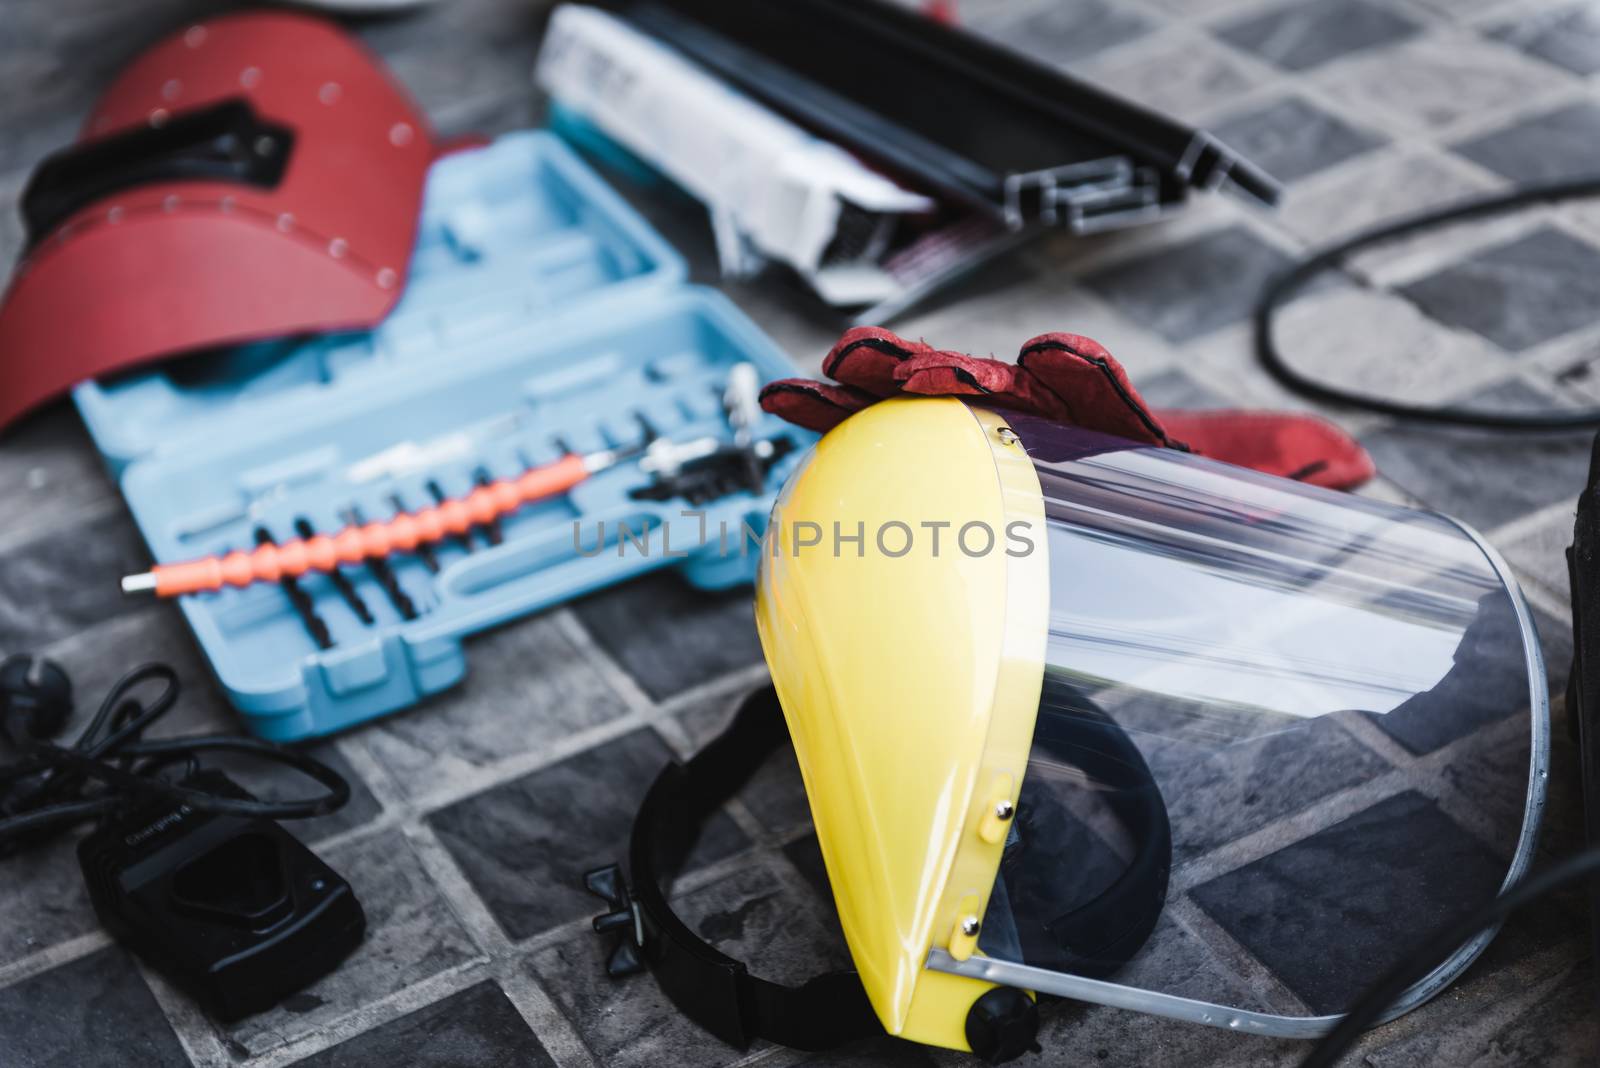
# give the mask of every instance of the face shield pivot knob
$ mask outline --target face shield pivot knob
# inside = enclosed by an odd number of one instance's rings
[[[645,966],[641,953],[642,926],[633,900],[618,865],[603,867],[585,873],[584,882],[587,891],[605,901],[612,911],[594,918],[593,929],[599,935],[604,936],[618,931],[621,936],[607,958],[607,973],[613,978],[620,978],[641,972]]]
[[[995,987],[979,998],[969,1010],[965,1027],[965,1035],[974,1054],[993,1065],[1013,1060],[1028,1052],[1038,1053],[1042,1050],[1036,1040],[1039,1021],[1036,1003],[1026,994],[1012,987]]]

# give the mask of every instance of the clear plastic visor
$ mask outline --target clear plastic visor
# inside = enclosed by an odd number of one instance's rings
[[[935,949],[929,966],[1051,993],[1264,1033],[1317,1034],[1429,932],[1489,900],[1529,862],[1541,809],[1548,744],[1547,690],[1536,635],[1523,599],[1492,549],[1453,520],[1006,413],[1041,478],[1050,582],[1049,629],[1043,689],[1028,766],[974,957],[960,962]],[[1490,939],[1486,933],[1406,994],[1391,1015],[1421,1003],[1461,972]]]

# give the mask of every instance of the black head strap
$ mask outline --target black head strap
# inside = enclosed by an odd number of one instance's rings
[[[673,911],[666,895],[707,821],[788,738],[775,690],[766,686],[745,698],[727,728],[685,764],[669,763],[651,786],[636,817],[630,842],[631,893],[615,866],[587,873],[585,886],[606,900],[613,911],[593,921],[596,931],[623,934],[607,965],[614,977],[650,968],[663,991],[682,1012],[722,1040],[744,1049],[757,1037],[799,1050],[819,1051],[884,1032],[855,971],[826,972],[792,988],[750,974],[746,965],[721,953],[690,929]],[[1129,869],[1141,886],[1128,886],[1126,875],[1106,892],[1133,897],[1137,916],[1109,931],[1102,925],[1111,918],[1088,905],[1057,920],[1063,939],[1092,942],[1097,960],[1115,951],[1123,964],[1142,946],[1162,907],[1171,850],[1170,833],[1161,833],[1140,848],[1155,855],[1148,865],[1138,858]],[[1121,729],[1104,716],[1090,724],[1095,738],[1067,748],[1044,742],[1093,777],[1109,774],[1104,755],[1125,779],[1130,767],[1146,776],[1147,789],[1132,791],[1138,809],[1119,813],[1136,835],[1151,822],[1148,806],[1160,808],[1155,823],[1165,832],[1167,814],[1141,757]],[[1147,886],[1153,873],[1159,873],[1159,887]]]
[[[1039,932],[1022,931],[1024,962],[1092,978],[1104,977],[1121,968],[1147,941],[1165,905],[1172,858],[1172,841],[1168,812],[1154,776],[1139,749],[1124,729],[1075,687],[1046,676],[1042,705],[1033,739],[1035,749],[1086,775],[1095,785],[1095,798],[1104,803],[1136,844],[1135,853],[1114,881],[1088,900],[1048,920]],[[1032,793],[1025,778],[1019,806],[1021,813],[1059,800]],[[1048,898],[1058,897],[1061,887],[1043,888]]]

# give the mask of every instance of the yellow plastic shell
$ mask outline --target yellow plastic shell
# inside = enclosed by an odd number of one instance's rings
[[[994,813],[1001,802],[1017,803],[1032,737],[1042,680],[1048,605],[1048,565],[1039,477],[1001,415],[951,398],[900,398],[872,405],[829,432],[790,480],[774,506],[756,592],[757,627],[796,751],[845,937],[872,1004],[887,1032],[915,1041],[964,1051],[967,1009],[993,984],[925,969],[932,946],[970,955],[977,939],[961,935],[965,917],[982,917],[997,873],[1005,835],[994,833]]]

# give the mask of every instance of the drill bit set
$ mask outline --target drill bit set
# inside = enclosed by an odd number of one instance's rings
[[[675,568],[693,585],[720,589],[750,581],[758,559],[740,535],[763,528],[775,490],[812,436],[759,410],[760,384],[795,373],[771,340],[718,292],[682,284],[686,269],[677,254],[560,142],[547,134],[523,133],[441,159],[432,169],[405,293],[394,313],[372,332],[264,343],[82,386],[75,398],[153,552],[154,567],[123,580],[128,593],[172,598],[186,617],[222,685],[253,733],[282,742],[320,735],[399,709],[458,682],[467,669],[466,637],[656,568]]]
[[[470,554],[476,535],[491,547],[503,544],[502,519],[527,506],[564,495],[583,481],[624,461],[641,458],[640,470],[656,477],[630,494],[631,498],[664,501],[680,498],[692,507],[744,490],[758,495],[765,487],[767,469],[793,447],[786,437],[757,440],[759,376],[751,363],[733,366],[723,398],[734,439],[728,444],[711,435],[680,444],[660,438],[644,414],[636,413],[646,438],[631,448],[605,448],[581,455],[568,449],[554,462],[530,466],[514,477],[491,479],[486,468],[476,468],[474,488],[462,497],[448,497],[435,477],[425,483],[434,503],[409,511],[398,492],[387,495],[396,510],[387,520],[368,521],[354,503],[341,513],[344,525],[331,533],[319,533],[305,516],[294,517],[294,539],[280,544],[264,526],[254,527],[255,548],[163,565],[122,579],[123,593],[173,597],[265,582],[282,584],[320,648],[331,647],[327,626],[315,613],[298,580],[309,572],[323,572],[360,621],[370,627],[375,619],[343,569],[363,563],[404,621],[418,618],[417,608],[396,577],[387,557],[397,553],[412,553],[431,574],[440,572],[437,547],[448,540]],[[431,450],[408,441],[396,447],[411,456],[427,456]],[[350,470],[365,468],[371,461],[359,461]]]

